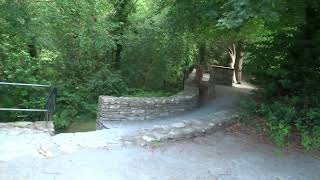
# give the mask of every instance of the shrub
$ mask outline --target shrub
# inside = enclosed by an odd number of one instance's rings
[[[258,113],[263,116],[266,120],[267,121],[267,125],[269,128],[272,136],[278,145],[284,145],[285,141],[289,134],[292,127],[291,126],[292,123],[296,117],[296,113],[295,108],[280,102],[274,102],[274,103],[266,105],[267,104],[261,104]]]
[[[242,113],[241,118],[249,120],[258,116],[263,118],[266,122],[266,124],[271,136],[275,141],[279,145],[283,146],[290,142],[287,141],[289,136],[294,130],[298,130],[301,136],[301,144],[304,148],[308,150],[313,149],[320,148],[320,109],[317,103],[313,104],[305,101],[309,99],[305,97],[295,96],[291,96],[293,97],[275,98],[271,101],[265,101],[261,104],[258,104],[253,98],[247,99],[241,103]],[[318,102],[317,98],[315,98],[314,102]],[[311,105],[316,107],[308,107]]]

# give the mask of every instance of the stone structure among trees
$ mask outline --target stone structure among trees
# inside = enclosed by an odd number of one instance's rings
[[[233,78],[235,69],[234,69],[230,67],[216,66],[211,66],[210,69],[210,81],[212,84],[216,84],[227,85],[232,86],[233,82]]]
[[[155,119],[161,117],[166,117],[170,115],[178,114],[185,111],[191,110],[199,105],[199,96],[198,89],[194,87],[186,87],[185,90],[175,95],[167,97],[124,97],[102,96],[99,97],[97,125],[97,129],[104,129],[103,123],[106,121],[113,121],[136,120],[150,120]]]

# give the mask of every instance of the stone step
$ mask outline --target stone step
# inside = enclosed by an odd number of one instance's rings
[[[163,125],[164,124],[155,124],[150,128],[143,128],[128,136],[122,138],[124,142],[137,144],[144,146],[166,141],[171,140],[175,140],[185,138],[190,138],[204,134],[212,131],[219,130],[234,123],[238,116],[236,111],[230,110],[226,110],[224,111],[220,111],[196,118],[188,120],[183,120],[179,122],[176,122]]]
[[[39,133],[43,133],[53,135],[54,133],[54,126],[52,121],[38,121],[34,122],[22,121],[17,121],[19,122],[14,122],[0,123],[0,132],[12,135],[26,134],[30,134],[35,133],[35,134]]]

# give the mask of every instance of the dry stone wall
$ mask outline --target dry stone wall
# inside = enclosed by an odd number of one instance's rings
[[[233,81],[234,69],[229,67],[217,66],[211,66],[210,73],[210,83],[213,84],[227,85],[232,86]]]
[[[100,96],[99,99],[97,116],[97,129],[101,129],[104,128],[103,123],[109,121],[113,121],[136,120],[150,120],[171,115],[180,113],[185,111],[190,110],[198,106],[199,102],[199,95],[198,88],[194,87],[186,87],[185,90],[175,95],[168,97],[122,97],[104,96]]]

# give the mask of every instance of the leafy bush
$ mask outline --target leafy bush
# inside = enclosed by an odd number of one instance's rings
[[[290,143],[288,138],[293,131],[298,130],[301,136],[301,143],[303,147],[307,149],[311,149],[320,148],[320,107],[307,108],[302,105],[305,99],[305,98],[294,96],[296,97],[289,97],[274,99],[271,101],[262,103],[258,103],[252,99],[247,99],[241,103],[242,113],[241,119],[249,120],[257,117],[262,117],[265,121],[271,136],[277,144],[282,146]]]
[[[120,74],[116,72],[112,72],[108,66],[106,66],[101,68],[101,70],[97,72],[90,77],[88,77],[86,81],[80,83],[76,86],[71,86],[65,83],[61,84],[59,87],[58,106],[57,113],[54,120],[56,128],[63,128],[67,127],[70,123],[81,120],[86,119],[96,119],[96,109],[98,97],[100,95],[110,95],[119,96],[127,92],[127,86],[124,82]]]
[[[157,91],[153,91],[141,89],[132,88],[130,89],[129,90],[128,94],[123,94],[123,96],[136,97],[163,97],[170,96],[175,94],[174,92],[160,91],[162,90]]]
[[[302,140],[302,144],[305,148],[309,149],[320,148],[320,109],[318,106],[317,108],[313,108],[305,110],[301,114],[301,116],[296,122],[297,129],[301,132]]]
[[[317,23],[320,17],[319,12],[319,1],[304,1],[301,5],[305,6],[301,11],[293,12],[287,11],[283,17],[281,25],[277,24],[277,28],[273,29],[269,40],[252,44],[249,49],[250,53],[247,69],[255,78],[255,82],[261,87],[258,92],[260,104],[257,113],[265,119],[273,137],[278,144],[284,144],[289,134],[294,131],[299,130],[301,137],[301,143],[306,149],[319,148],[320,144],[319,139],[320,115],[320,88],[319,84],[320,78],[320,63],[319,59],[320,55],[320,49],[319,42],[320,38],[319,33],[320,25]],[[292,17],[296,13],[303,13],[307,15],[302,18],[301,16]],[[285,19],[289,17],[297,18],[290,23]],[[294,10],[293,6],[288,6],[288,9]]]
[[[262,104],[259,109],[258,112],[265,118],[267,122],[267,126],[270,128],[271,134],[271,135],[275,140],[278,145],[284,145],[287,138],[289,134],[291,129],[291,125],[296,117],[296,112],[294,108],[292,107],[279,102],[275,102],[269,105]]]
[[[116,71],[116,72],[111,70],[110,67],[106,66],[89,78],[88,85],[87,87],[89,92],[93,99],[97,99],[99,95],[107,95],[120,96],[128,92],[128,86],[121,75],[121,73]]]
[[[257,102],[252,98],[251,98],[245,97],[247,98],[242,98],[240,102],[240,110],[239,119],[242,121],[246,122],[250,121],[254,119],[254,115],[257,113],[258,107],[259,107]]]
[[[179,34],[175,34],[174,37],[163,28],[161,28],[162,24],[156,24],[152,21],[147,21],[136,27],[136,33],[128,32],[128,43],[125,44],[123,55],[124,62],[122,65],[122,73],[126,80],[127,84],[132,88],[149,90],[154,91],[162,90],[167,91],[175,91],[183,89],[183,75],[184,70],[192,65],[195,55],[195,47],[193,43],[189,41],[189,39]]]

